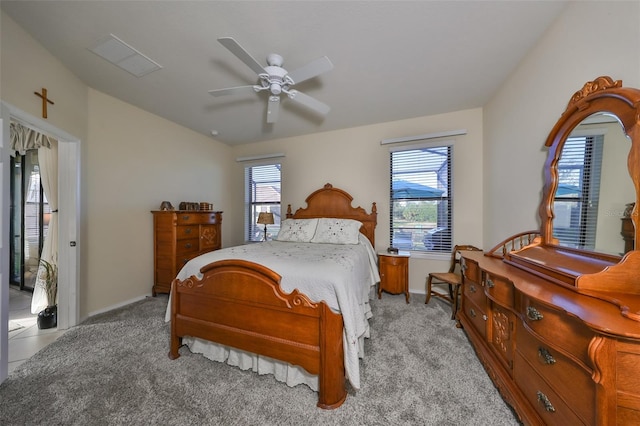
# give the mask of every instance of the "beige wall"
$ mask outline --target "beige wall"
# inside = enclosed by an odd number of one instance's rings
[[[89,137],[84,149],[87,167],[85,171],[87,234],[83,261],[87,264],[89,275],[81,303],[88,313],[148,294],[153,283],[153,239],[151,210],[158,209],[162,201],[168,200],[177,208],[180,201],[207,201],[233,217],[233,209],[227,199],[227,187],[232,161],[230,148],[207,137],[94,90],[89,89]],[[229,233],[223,216],[223,245],[228,245]]]
[[[586,82],[604,74],[623,81],[625,86],[640,87],[640,2],[572,2],[546,33],[484,109],[484,198],[484,240],[487,247],[516,232],[539,228],[538,211],[543,181],[542,168],[547,155],[543,145],[547,135],[565,108],[572,94],[581,89]]]
[[[239,157],[283,152],[286,156],[282,161],[282,202],[284,206],[291,204],[293,208],[305,207],[304,199],[313,191],[328,183],[347,191],[354,197],[353,205],[362,207],[370,212],[372,202],[377,202],[378,222],[376,233],[376,249],[382,250],[389,246],[389,145],[381,145],[379,141],[389,138],[409,136],[453,130],[466,129],[467,135],[454,137],[454,152],[453,179],[455,199],[454,210],[454,242],[482,245],[482,109],[472,109],[457,112],[321,133],[300,137],[283,139],[238,146],[234,148],[234,155]],[[425,278],[429,271],[448,269],[448,255],[421,259],[416,253],[410,261],[410,290],[417,292],[425,292]],[[243,166],[239,163],[234,171],[234,179],[242,181]],[[238,237],[243,237],[240,227],[236,232]],[[419,142],[410,142],[402,145],[414,145]]]
[[[50,107],[48,122],[81,140],[81,236],[78,246],[81,251],[80,280],[80,317],[149,295],[153,278],[153,242],[150,210],[158,208],[161,201],[168,200],[176,205],[181,201],[208,201],[226,212],[223,221],[223,244],[228,245],[233,232],[227,232],[227,226],[234,226],[234,208],[243,209],[228,201],[232,161],[230,148],[220,143],[89,88],[71,73],[9,18],[1,13],[1,70],[2,100],[36,117],[41,117],[41,102],[32,92],[46,86],[55,105]]]
[[[0,50],[0,75],[1,99],[19,109],[38,118],[42,117],[42,100],[33,93],[44,87],[48,89],[48,95],[56,104],[49,106],[47,121],[53,125],[80,139],[86,139],[87,131],[87,101],[88,93],[87,86],[70,72],[53,56],[4,13],[0,12],[1,45]]]

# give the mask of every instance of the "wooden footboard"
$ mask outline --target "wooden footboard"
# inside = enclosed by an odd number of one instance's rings
[[[296,290],[289,294],[284,293],[279,286],[281,276],[269,269],[256,263],[239,260],[221,260],[201,268],[204,277],[200,280],[193,276],[184,280],[174,280],[171,287],[171,336],[169,357],[174,360],[180,356],[178,350],[184,336],[197,337],[283,361],[302,367],[310,373],[318,375],[319,385],[318,407],[326,409],[337,408],[345,401],[346,393],[343,342],[343,321],[341,315],[333,312],[324,302],[314,303]]]

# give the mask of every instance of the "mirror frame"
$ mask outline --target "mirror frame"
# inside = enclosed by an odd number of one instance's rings
[[[607,76],[601,76],[587,83],[572,96],[566,109],[551,131],[545,143],[549,150],[544,167],[544,183],[541,202],[538,211],[541,222],[540,237],[524,247],[507,253],[504,257],[504,262],[539,276],[547,280],[582,292],[589,291],[633,293],[640,293],[636,271],[640,269],[640,249],[636,246],[622,257],[603,253],[561,246],[553,236],[553,202],[559,179],[557,167],[564,143],[574,129],[586,118],[594,114],[605,112],[617,116],[625,134],[631,139],[631,146],[627,159],[627,166],[635,191],[635,204],[631,217],[634,228],[634,242],[640,240],[640,223],[638,217],[640,186],[640,89],[624,88],[621,80],[615,81]],[[640,298],[638,304],[638,317],[640,322]]]
[[[631,148],[628,156],[627,167],[636,192],[635,206],[631,216],[635,231],[635,242],[640,239],[640,229],[638,221],[638,197],[640,193],[640,90],[632,88],[623,88],[621,79],[616,81],[607,76],[602,76],[588,82],[582,88],[572,96],[565,111],[552,129],[544,145],[549,148],[548,156],[544,166],[544,184],[541,203],[539,207],[539,216],[541,220],[541,246],[557,246],[557,241],[553,236],[553,202],[558,183],[558,171],[557,166],[564,143],[574,129],[586,118],[594,114],[606,112],[616,116],[622,126],[625,133],[631,140]],[[614,261],[618,257],[577,249],[570,250],[590,256],[606,258]]]

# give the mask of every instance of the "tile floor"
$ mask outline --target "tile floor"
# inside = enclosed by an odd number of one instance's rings
[[[22,363],[43,348],[54,341],[65,332],[59,331],[55,328],[40,330],[37,326],[37,314],[30,314],[31,293],[20,291],[11,285],[10,290],[9,313],[9,341],[8,372],[9,374]],[[12,331],[13,327],[20,327]]]

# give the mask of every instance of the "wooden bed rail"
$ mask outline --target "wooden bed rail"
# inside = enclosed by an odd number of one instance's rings
[[[501,242],[485,253],[485,256],[500,258],[505,258],[506,254],[513,251],[519,250],[535,242],[540,236],[540,230],[530,230],[513,235]]]
[[[200,271],[203,275],[202,279],[193,276],[181,281],[176,279],[172,282],[170,359],[175,359],[180,356],[178,351],[185,336],[197,337],[300,366],[310,373],[318,376],[318,407],[326,409],[338,408],[347,397],[344,361],[343,339],[343,320],[341,315],[333,312],[325,302],[314,303],[305,295],[295,290],[288,294],[280,289],[280,275],[262,265],[242,260],[222,260],[204,266]]]

